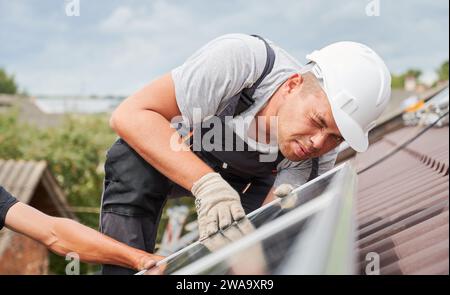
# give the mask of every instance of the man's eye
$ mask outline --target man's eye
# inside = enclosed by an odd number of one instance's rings
[[[314,126],[320,129],[324,128],[323,127],[318,121],[313,119],[312,121]]]

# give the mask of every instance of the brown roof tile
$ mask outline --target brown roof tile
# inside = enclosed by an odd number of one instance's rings
[[[378,254],[380,259],[380,274],[449,274],[449,215],[448,211],[449,191],[449,126],[442,128],[434,128],[428,131],[401,151],[377,165],[358,175],[357,221],[359,225],[357,247],[359,254],[357,266],[360,272],[364,273],[366,263],[365,259],[367,253],[374,252]],[[405,127],[392,133],[385,135],[383,139],[372,145],[366,153],[360,154],[353,160],[358,171],[371,164],[418,132],[420,128]]]

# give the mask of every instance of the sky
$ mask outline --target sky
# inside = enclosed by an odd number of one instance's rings
[[[400,73],[413,67],[424,71],[423,80],[429,81],[435,78],[434,73],[441,63],[449,58],[449,2],[445,0],[277,0],[208,0],[150,0],[0,0],[0,65],[15,76],[20,88],[33,95],[129,95],[157,77],[179,65],[199,48],[212,39],[227,33],[240,33],[257,34],[272,40],[304,64],[306,54],[336,41],[348,40],[366,43],[382,56],[392,73]]]

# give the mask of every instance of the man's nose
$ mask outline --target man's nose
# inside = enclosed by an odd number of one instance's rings
[[[320,132],[319,132],[312,136],[311,139],[312,143],[315,150],[321,150],[324,145],[327,139],[327,134]]]

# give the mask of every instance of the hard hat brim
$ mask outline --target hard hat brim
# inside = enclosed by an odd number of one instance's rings
[[[341,109],[334,106],[331,102],[331,107],[334,119],[339,130],[341,135],[351,148],[358,152],[363,152],[367,150],[369,144],[368,139],[368,135],[350,116]]]

